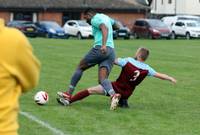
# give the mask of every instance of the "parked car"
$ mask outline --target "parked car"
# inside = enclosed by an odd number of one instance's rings
[[[174,16],[166,16],[161,19],[165,24],[171,27],[175,22],[183,20],[189,20],[198,21],[200,24],[200,17],[192,15],[178,15]]]
[[[171,35],[171,29],[165,24],[160,20],[156,19],[140,19],[136,20],[132,29],[132,32],[135,38],[150,38],[150,39],[165,38],[170,39]]]
[[[18,29],[23,32],[26,36],[31,37],[36,37],[37,35],[37,29],[34,23],[33,22],[25,21],[12,21],[8,23],[7,26],[9,27],[13,27]]]
[[[64,27],[65,32],[66,32],[70,35],[68,36],[73,36],[78,38],[79,39],[92,37],[92,29],[91,25],[90,25],[84,20],[70,20],[65,23],[63,29]]]
[[[117,21],[118,27],[119,25],[119,30],[114,30],[113,33],[113,38],[115,39],[119,38],[130,39],[130,34],[131,36],[130,31],[130,29],[121,23],[122,22]]]
[[[37,25],[38,35],[38,36],[50,38],[68,38],[68,34],[66,33],[65,32],[63,28],[57,23],[53,21],[42,21],[40,22],[35,23],[36,27]]]
[[[174,39],[178,37],[186,37],[187,39],[194,38],[200,38],[200,23],[199,23],[196,21],[187,20],[185,21],[180,21],[174,22],[176,23],[172,25],[172,38]]]

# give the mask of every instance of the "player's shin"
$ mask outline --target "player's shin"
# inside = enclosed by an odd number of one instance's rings
[[[78,93],[71,97],[70,103],[72,103],[76,101],[81,100],[85,98],[90,95],[89,91],[87,90],[83,90],[79,92]]]
[[[68,91],[66,92],[72,95],[76,85],[77,85],[78,81],[80,80],[83,73],[83,70],[82,70],[78,68],[74,73],[71,79],[70,85]]]
[[[114,92],[111,82],[107,79],[104,80],[100,82],[104,89],[104,91],[105,89],[107,93],[111,96],[115,94],[115,90]]]

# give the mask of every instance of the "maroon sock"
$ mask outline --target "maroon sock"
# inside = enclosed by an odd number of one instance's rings
[[[85,98],[90,95],[88,91],[89,90],[83,90],[79,92],[78,93],[71,97],[71,102],[70,100],[71,103],[82,99]]]

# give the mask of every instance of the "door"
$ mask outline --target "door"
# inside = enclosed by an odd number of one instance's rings
[[[144,34],[146,27],[145,26],[145,22],[142,20],[138,20],[140,21],[136,21],[134,28],[134,31],[138,38],[139,37],[145,37],[145,34]]]
[[[183,35],[184,25],[184,23],[182,22],[176,22],[173,28],[173,31],[175,31],[176,35]]]
[[[143,37],[149,38],[149,36],[152,36],[149,30],[150,26],[149,25],[146,21],[144,21],[143,32],[142,30]]]
[[[180,29],[180,35],[185,36],[186,32],[186,24],[182,22]]]
[[[77,22],[70,22],[72,21],[68,22],[66,28],[64,29],[67,29],[68,34],[75,36],[77,35],[77,31],[78,27],[76,23]]]

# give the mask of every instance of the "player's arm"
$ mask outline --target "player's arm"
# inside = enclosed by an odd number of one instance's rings
[[[99,25],[101,26],[99,26],[102,32],[102,45],[101,49],[104,54],[106,51],[106,43],[108,35],[108,29],[103,22],[102,24]]]
[[[113,64],[117,65],[121,67],[124,67],[125,65],[128,61],[126,58],[117,58],[115,59]]]
[[[21,35],[21,38],[18,47],[18,58],[16,64],[17,62],[16,69],[16,75],[18,80],[22,87],[22,92],[26,92],[26,91],[31,89],[35,87],[38,83],[39,79],[40,67],[40,63],[38,59],[37,59],[33,53],[32,48],[29,42],[24,35]]]
[[[156,72],[158,73],[155,73],[154,77],[164,80],[167,80],[175,84],[176,84],[177,80],[174,78],[168,75],[162,73]]]

